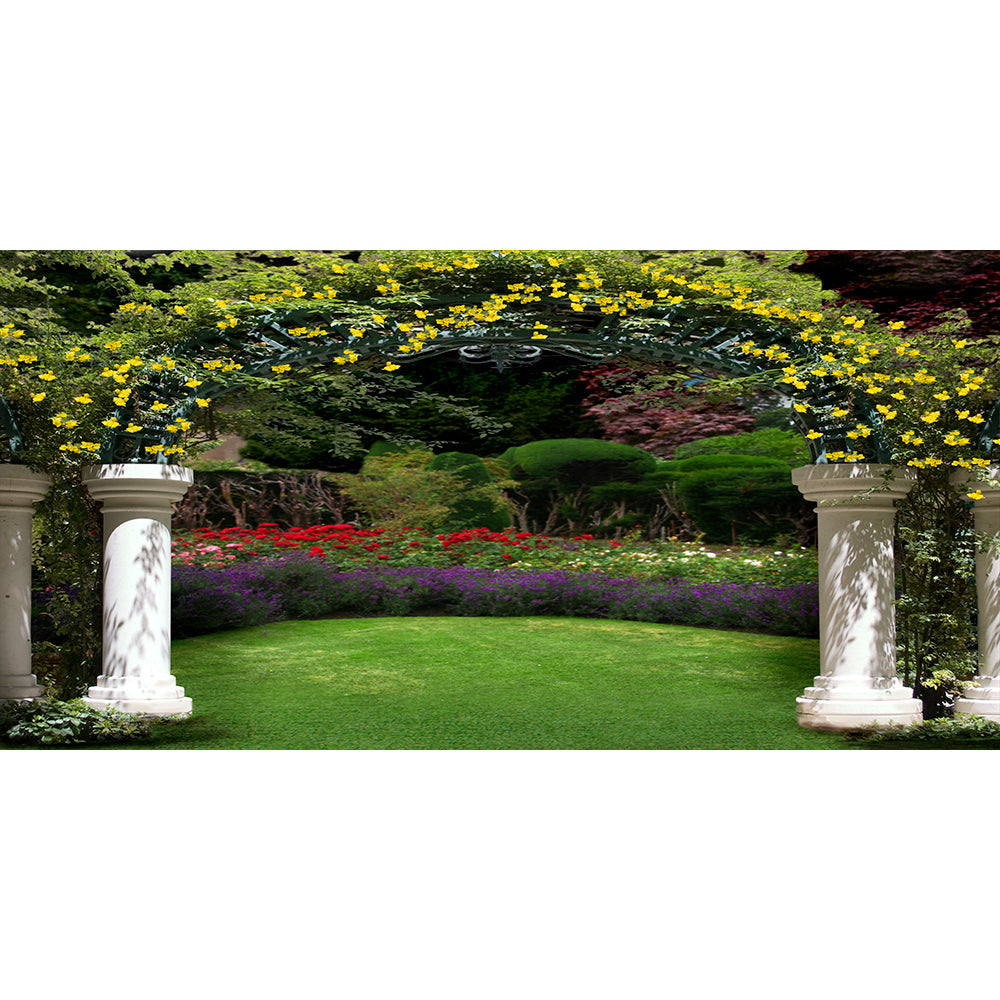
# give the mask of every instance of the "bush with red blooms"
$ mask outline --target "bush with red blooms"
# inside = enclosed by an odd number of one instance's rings
[[[435,535],[415,530],[391,533],[383,529],[361,529],[349,524],[322,525],[284,530],[271,522],[255,528],[200,529],[173,533],[172,556],[174,565],[217,566],[235,562],[274,558],[296,551],[342,565],[384,561],[400,564],[441,565],[472,564],[481,556],[494,563],[498,560],[515,560],[521,552],[542,550],[559,540],[523,532],[511,534],[480,528]],[[589,535],[574,540],[591,540]],[[614,548],[618,543],[603,543]]]

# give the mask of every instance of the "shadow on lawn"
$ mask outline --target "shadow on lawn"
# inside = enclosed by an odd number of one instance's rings
[[[149,748],[153,749],[168,747],[184,749],[187,744],[197,744],[199,748],[203,748],[204,744],[214,742],[229,742],[235,734],[232,726],[219,722],[210,715],[201,715],[196,712],[187,717],[160,719],[153,723],[151,734],[148,738],[129,746],[136,749]]]

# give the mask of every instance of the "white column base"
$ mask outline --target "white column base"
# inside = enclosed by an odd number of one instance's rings
[[[872,725],[908,725],[922,721],[922,701],[914,698],[912,689],[903,687],[898,678],[882,678],[877,680],[885,682],[878,687],[865,683],[863,679],[821,676],[814,679],[814,686],[806,689],[797,700],[797,721],[800,726],[817,730],[840,731],[856,729]]]
[[[157,716],[180,715],[191,715],[193,707],[192,698],[184,696],[184,688],[177,685],[175,677],[153,679],[136,677],[110,677],[102,675],[95,686],[89,687],[88,694],[83,700],[87,705],[99,709],[113,708],[132,714]]]
[[[44,695],[45,689],[38,685],[34,674],[13,677],[0,677],[0,701],[11,700],[19,700],[40,698]]]
[[[1000,722],[1000,678],[994,677],[977,676],[972,679],[977,686],[966,689],[962,697],[955,700],[954,709],[956,713],[972,714],[994,721]]]

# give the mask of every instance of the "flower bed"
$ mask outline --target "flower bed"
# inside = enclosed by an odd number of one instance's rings
[[[399,566],[377,565],[342,568],[301,553],[284,558],[222,567],[177,566],[173,574],[173,630],[175,638],[280,620],[321,618],[339,613],[403,615],[425,608],[437,613],[475,616],[559,615],[671,623],[812,637],[818,635],[818,595],[815,583],[776,587],[759,584],[708,584],[682,580],[659,580],[609,576],[598,573],[572,573],[558,569],[533,570],[463,566]]]
[[[494,569],[516,566],[522,569],[556,569],[577,573],[596,573],[645,579],[683,579],[702,582],[789,585],[817,580],[817,559],[815,551],[803,549],[778,550],[744,549],[717,552],[698,544],[605,541],[582,535],[569,539],[474,529],[437,536],[415,531],[393,534],[377,529],[360,529],[344,524],[283,530],[270,523],[254,529],[240,528],[175,533],[172,552],[174,565],[218,567],[235,563],[270,561],[297,552],[332,566],[348,568],[385,563],[394,566],[465,566]]]

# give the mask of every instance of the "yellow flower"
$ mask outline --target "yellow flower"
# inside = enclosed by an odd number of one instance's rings
[[[384,366],[383,370],[388,371],[394,371],[396,370],[401,366],[393,364],[390,362]]]
[[[532,339],[534,340],[543,339],[547,339],[547,335],[539,333],[532,333]]]
[[[186,306],[182,305],[175,305],[174,310],[177,314],[182,315],[186,315]]]
[[[206,398],[196,398],[195,403],[200,407],[204,408],[209,407],[210,399]]]
[[[949,393],[943,390],[942,392],[934,394],[934,398],[935,398],[941,401],[945,401],[951,398]]]
[[[192,378],[185,383],[186,387],[194,388],[202,384],[203,381]]]
[[[119,421],[114,418],[110,418],[103,421],[102,422],[103,425],[110,428],[114,428],[120,426]]]
[[[89,395],[86,393],[80,396],[74,397],[74,401],[81,404],[88,404],[93,401]]]
[[[169,408],[168,404],[157,401],[152,404],[151,408],[154,412],[158,412]]]
[[[134,423],[129,423],[126,429],[126,433],[137,433],[142,429],[141,426]]]
[[[54,380],[56,377],[54,373],[50,371],[40,374],[39,377],[41,380],[50,381]]]
[[[822,435],[819,431],[811,430],[805,435],[809,439],[814,440],[822,437]]]
[[[969,499],[975,500],[979,500],[984,499],[984,495],[980,490],[976,490],[966,494]]]
[[[44,392],[32,394],[31,398],[33,402],[40,402],[46,398],[46,393]]]
[[[930,424],[935,422],[940,415],[940,411],[925,411],[920,418],[923,422]]]
[[[798,403],[794,403],[793,408],[798,412],[805,412],[809,408],[808,404]]]
[[[282,364],[280,365],[272,365],[271,368],[273,372],[279,373],[291,370],[291,364]]]

